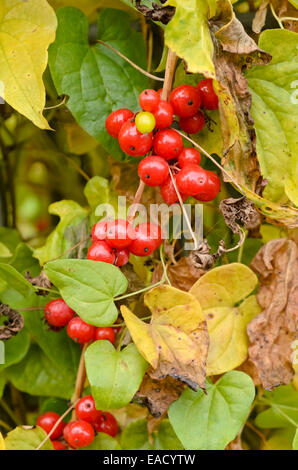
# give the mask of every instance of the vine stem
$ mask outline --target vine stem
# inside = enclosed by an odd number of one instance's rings
[[[118,297],[114,298],[114,301],[118,301],[123,300],[130,297],[141,294],[142,293],[152,289],[164,283],[164,279],[163,279],[158,282],[152,285],[146,287],[138,291],[127,294],[120,297]]]
[[[78,403],[76,402],[72,404],[71,405],[60,417],[55,424],[51,430],[43,440],[38,446],[35,450],[40,450],[47,441],[51,436],[55,430],[63,420],[76,405]]]
[[[274,9],[274,8],[271,2],[270,3],[270,7],[272,14],[278,23],[281,29],[284,29],[284,27],[281,20],[278,16]]]
[[[114,48],[110,45],[100,40],[97,40],[97,42],[103,45],[111,50],[119,56],[126,61],[133,67],[140,72],[149,78],[150,78],[157,81],[164,81],[164,78],[158,77],[148,72],[137,65],[132,61],[116,49]]]
[[[84,358],[86,350],[89,345],[89,343],[85,343],[82,349],[79,365],[77,375],[74,394],[73,395],[71,401],[73,404],[77,402],[80,398],[82,394],[86,377],[85,358]],[[74,419],[75,417],[73,414],[72,418]]]
[[[214,158],[202,147],[189,137],[180,131],[176,129],[174,130],[181,135],[184,138],[190,142],[196,147],[206,156],[227,176],[233,183],[237,188],[242,195],[245,195],[242,188],[241,187],[231,175],[225,170],[223,166],[218,163],[215,158]]]
[[[139,185],[139,186],[135,194],[134,199],[132,205],[133,210],[128,219],[128,222],[132,222],[134,219],[138,209],[137,210],[137,206],[140,202],[146,185],[140,178]]]

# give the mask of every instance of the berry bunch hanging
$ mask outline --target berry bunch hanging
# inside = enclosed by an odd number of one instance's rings
[[[203,79],[195,86],[185,84],[179,86],[172,91],[168,102],[161,98],[162,90],[145,89],[139,96],[139,103],[142,110],[134,115],[129,109],[120,109],[110,114],[106,120],[106,130],[113,138],[118,138],[121,149],[127,154],[134,157],[146,157],[139,163],[138,174],[141,180],[148,186],[160,186],[161,194],[167,204],[172,204],[177,202],[179,198],[177,192],[179,192],[184,202],[190,195],[200,201],[207,202],[213,200],[220,190],[221,184],[219,177],[214,173],[205,169],[200,166],[201,155],[194,147],[185,147],[181,134],[171,127],[176,115],[181,130],[189,134],[195,134],[201,131],[205,124],[205,115],[202,110],[214,110],[218,108],[218,98],[213,88],[212,79]],[[90,259],[100,259],[117,265],[117,253],[113,252],[110,248],[119,248],[96,243],[89,253]]]

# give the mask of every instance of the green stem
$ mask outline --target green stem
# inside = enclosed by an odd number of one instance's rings
[[[123,300],[130,297],[141,294],[142,293],[152,289],[164,283],[164,279],[162,279],[162,280],[155,284],[149,286],[138,291],[137,291],[124,295],[123,296],[114,298],[114,301],[118,301]]]
[[[284,29],[284,27],[281,20],[276,13],[272,4],[273,3],[270,3],[270,7],[272,14],[278,23],[281,29]]]
[[[8,431],[11,431],[12,429],[12,427],[10,426],[2,420],[0,418],[0,426]]]
[[[238,253],[238,257],[237,262],[240,263],[241,263],[243,254],[244,247],[246,235],[246,232],[244,238],[244,239],[241,245],[240,245]]]
[[[38,286],[32,285],[33,288],[38,291],[39,290],[48,291],[46,292],[52,293],[56,295],[60,295],[59,291],[57,290],[55,290],[47,288],[40,286]]]
[[[171,286],[171,283],[168,277],[167,272],[167,267],[166,267],[163,255],[163,245],[161,245],[160,248],[160,257],[163,269],[163,277],[170,286]]]
[[[126,326],[123,330],[123,332],[122,332],[119,340],[119,344],[117,348],[117,351],[120,352],[123,340],[127,330],[127,328]]]

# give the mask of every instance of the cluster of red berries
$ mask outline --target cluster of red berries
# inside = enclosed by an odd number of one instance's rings
[[[200,167],[201,155],[194,147],[184,147],[182,135],[171,127],[175,116],[178,116],[180,128],[188,134],[194,134],[200,131],[205,125],[205,117],[201,109],[213,110],[218,108],[218,98],[213,88],[212,79],[203,79],[197,87],[190,85],[181,85],[174,89],[171,93],[169,102],[161,99],[161,90],[157,91],[150,89],[145,90],[140,94],[139,102],[143,111],[133,114],[129,109],[120,109],[110,114],[106,120],[106,129],[111,136],[118,139],[121,149],[130,156],[139,157],[147,155],[139,164],[138,173],[141,180],[148,186],[160,186],[162,196],[167,204],[172,204],[178,201],[177,189],[184,201],[190,196],[205,202],[213,200],[220,190],[221,183],[219,177],[214,173]],[[170,170],[174,179],[170,176]]]
[[[80,399],[76,405],[75,410],[77,420],[72,421],[67,424],[62,420],[58,424],[50,437],[55,450],[67,450],[66,445],[61,441],[62,435],[64,440],[71,448],[76,449],[88,446],[93,442],[95,436],[95,432],[105,433],[113,437],[118,433],[118,425],[116,420],[111,413],[101,411],[96,409],[94,400],[91,394]],[[49,411],[41,415],[37,418],[36,424],[42,428],[49,435],[53,428],[60,419],[60,417],[57,413]]]
[[[162,235],[160,226],[152,223],[141,223],[134,228],[127,220],[122,219],[118,219],[113,221],[103,220],[95,224],[92,229],[92,244],[89,249],[87,257],[89,260],[101,261],[115,265],[119,267],[123,266],[128,263],[130,253],[142,257],[149,255],[161,245],[162,241]]]
[[[113,345],[115,341],[115,335],[121,327],[95,327],[83,321],[79,316],[75,316],[75,312],[70,308],[62,298],[58,298],[49,302],[44,309],[45,318],[49,325],[53,326],[55,328],[62,328],[67,326],[67,335],[76,342],[82,344],[92,341],[103,340],[109,340]]]

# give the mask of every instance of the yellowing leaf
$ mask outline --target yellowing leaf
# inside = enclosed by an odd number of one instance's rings
[[[171,49],[181,58],[185,60],[187,64],[188,71],[192,73],[201,73],[209,77],[215,78],[215,71],[213,61],[213,45],[208,24],[208,2],[205,0],[170,0],[165,4],[176,7],[176,11],[173,18],[166,27],[165,32],[165,43]]]
[[[0,95],[14,108],[29,119],[37,126],[45,130],[50,128],[42,113],[45,103],[45,90],[42,75],[47,65],[47,48],[54,41],[57,24],[56,15],[46,0],[2,0],[0,6]]]
[[[151,323],[147,324],[140,320],[125,306],[121,306],[121,311],[134,342],[139,351],[155,370],[154,378],[162,378],[169,376],[176,378],[186,383],[195,390],[199,387],[204,387],[206,362],[209,340],[206,323],[200,304],[193,295],[169,286],[164,285],[153,289],[145,295],[145,303],[152,313]]]
[[[248,340],[246,330],[247,325],[261,310],[254,295],[250,296],[237,307],[235,305],[246,297],[253,291],[257,284],[257,277],[248,267],[239,263],[231,263],[231,264],[218,267],[210,271],[200,278],[194,285],[190,291],[199,301],[203,309],[206,318],[210,340],[207,362],[207,375],[215,375],[223,373],[238,367],[246,359],[248,350]]]
[[[3,437],[0,431],[0,450],[5,450],[5,442]]]

